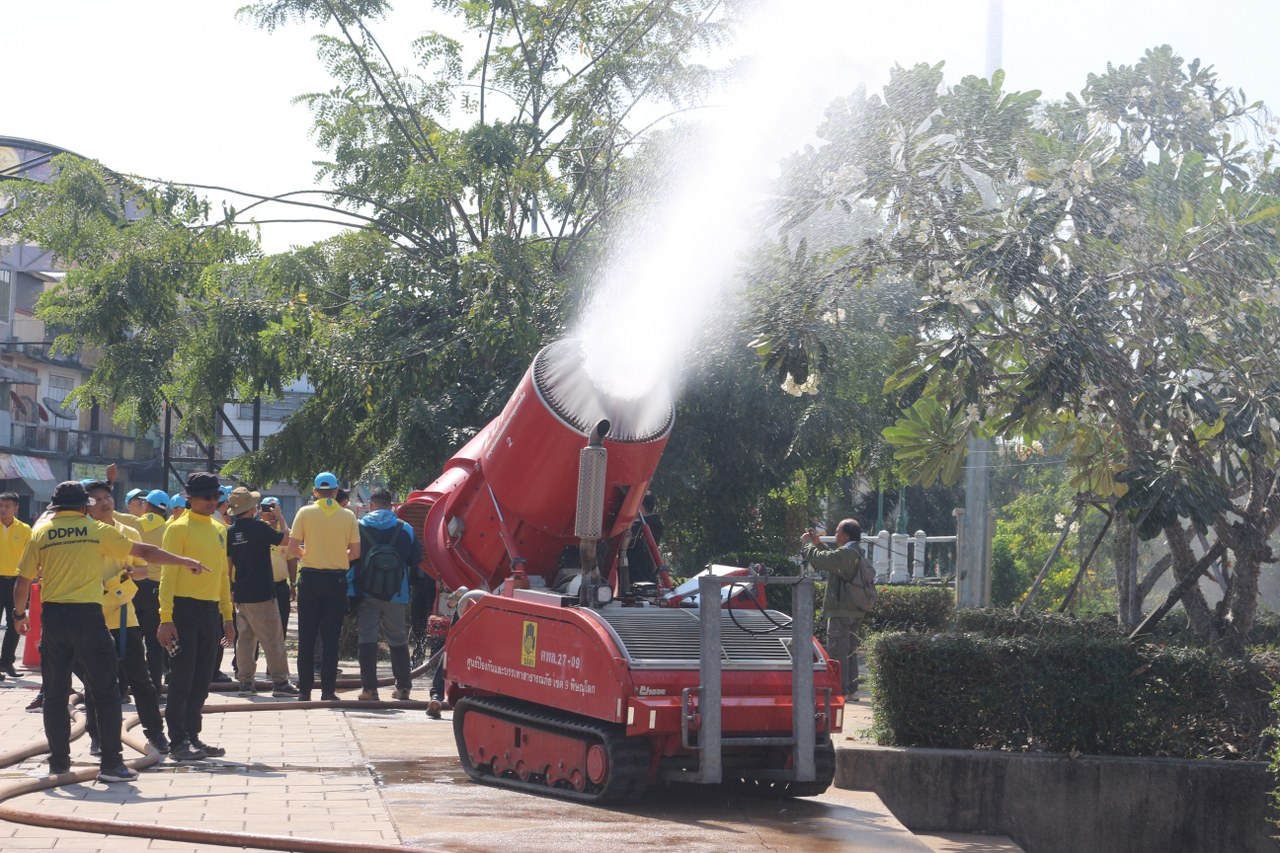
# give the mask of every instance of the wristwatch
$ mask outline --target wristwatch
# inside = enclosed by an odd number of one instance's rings
[[[27,614],[25,611],[21,612],[17,612],[15,611],[12,617],[16,620],[24,620],[27,618]]]

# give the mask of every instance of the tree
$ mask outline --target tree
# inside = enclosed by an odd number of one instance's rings
[[[872,204],[887,224],[882,236],[850,247],[842,275],[808,298],[819,305],[887,268],[913,279],[924,291],[916,313],[919,327],[887,389],[916,414],[888,433],[907,472],[934,475],[965,453],[962,437],[971,427],[1009,441],[1049,440],[1069,461],[1082,498],[1113,503],[1138,537],[1164,537],[1177,579],[1201,572],[1221,554],[1230,555],[1230,578],[1224,600],[1212,609],[1196,586],[1184,598],[1191,624],[1202,641],[1225,653],[1241,652],[1255,617],[1259,566],[1271,556],[1266,540],[1280,523],[1277,440],[1280,436],[1276,217],[1280,212],[1273,140],[1261,128],[1262,107],[1220,84],[1213,70],[1161,46],[1132,66],[1109,67],[1062,103],[1040,103],[1037,92],[1005,93],[1001,73],[943,88],[941,65],[894,70],[881,98],[859,93],[833,107],[827,146],[811,155],[815,183],[825,181],[827,192],[793,200],[793,217],[829,200]],[[763,349],[773,361],[806,376],[808,353],[788,336],[797,315],[775,319]],[[1118,586],[1132,605],[1144,585],[1122,571]],[[1207,536],[1203,555],[1192,546],[1198,535]]]
[[[63,331],[63,343],[84,342],[102,349],[103,360],[80,395],[115,400],[124,416],[152,422],[166,399],[182,407],[190,431],[212,436],[214,410],[225,400],[279,395],[289,381],[305,375],[317,393],[260,452],[233,459],[232,470],[253,481],[304,480],[321,464],[345,477],[375,476],[399,486],[432,479],[442,460],[498,411],[538,347],[562,334],[593,247],[626,194],[623,165],[654,122],[655,107],[678,109],[691,105],[713,73],[688,59],[729,32],[738,3],[720,0],[496,2],[440,0],[467,33],[482,36],[484,48],[473,62],[457,39],[431,32],[414,41],[417,70],[395,69],[373,30],[390,5],[382,0],[278,0],[247,6],[243,13],[267,29],[302,21],[320,27],[318,54],[335,79],[333,89],[301,98],[313,109],[317,137],[330,156],[319,168],[332,187],[321,196],[304,191],[275,198],[358,224],[347,234],[281,255],[265,257],[241,230],[267,198],[213,217],[192,190],[119,176],[99,166],[64,159],[52,184],[24,186],[10,227],[56,252],[69,269],[66,281],[43,299],[39,312]]]

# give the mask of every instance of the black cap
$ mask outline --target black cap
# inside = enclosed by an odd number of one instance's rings
[[[84,486],[79,481],[63,481],[55,488],[49,508],[53,510],[76,509],[81,509],[94,503],[88,495]]]
[[[185,491],[188,497],[220,497],[220,484],[216,475],[208,472],[193,472],[188,475]]]

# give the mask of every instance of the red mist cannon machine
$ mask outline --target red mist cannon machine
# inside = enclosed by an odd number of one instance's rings
[[[446,642],[447,698],[453,706],[455,736],[462,766],[477,781],[591,802],[636,798],[655,782],[721,784],[783,796],[813,796],[826,790],[834,775],[833,733],[841,730],[844,704],[837,665],[813,639],[813,580],[708,571],[697,578],[697,594],[639,594],[626,581],[625,553],[646,487],[653,475],[673,424],[674,406],[665,391],[634,400],[613,397],[598,388],[584,368],[580,343],[566,339],[540,351],[501,414],[451,458],[438,480],[409,496],[398,512],[422,534],[427,568],[450,589],[471,588]],[[792,583],[796,617],[742,603],[735,591],[769,583]]]

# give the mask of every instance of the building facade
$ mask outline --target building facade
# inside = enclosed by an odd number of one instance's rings
[[[78,408],[66,401],[71,392],[82,384],[93,368],[95,353],[82,347],[73,352],[53,352],[52,342],[58,333],[35,316],[36,302],[45,291],[58,285],[64,276],[50,253],[39,247],[21,244],[4,232],[0,218],[0,489],[15,491],[21,496],[21,515],[34,518],[47,504],[57,481],[104,476],[107,464],[118,463],[120,487],[159,487],[164,479],[155,429],[132,433],[113,427],[109,404]],[[11,202],[4,183],[17,180],[47,180],[53,171],[52,159],[65,150],[42,142],[0,136],[0,214]]]

